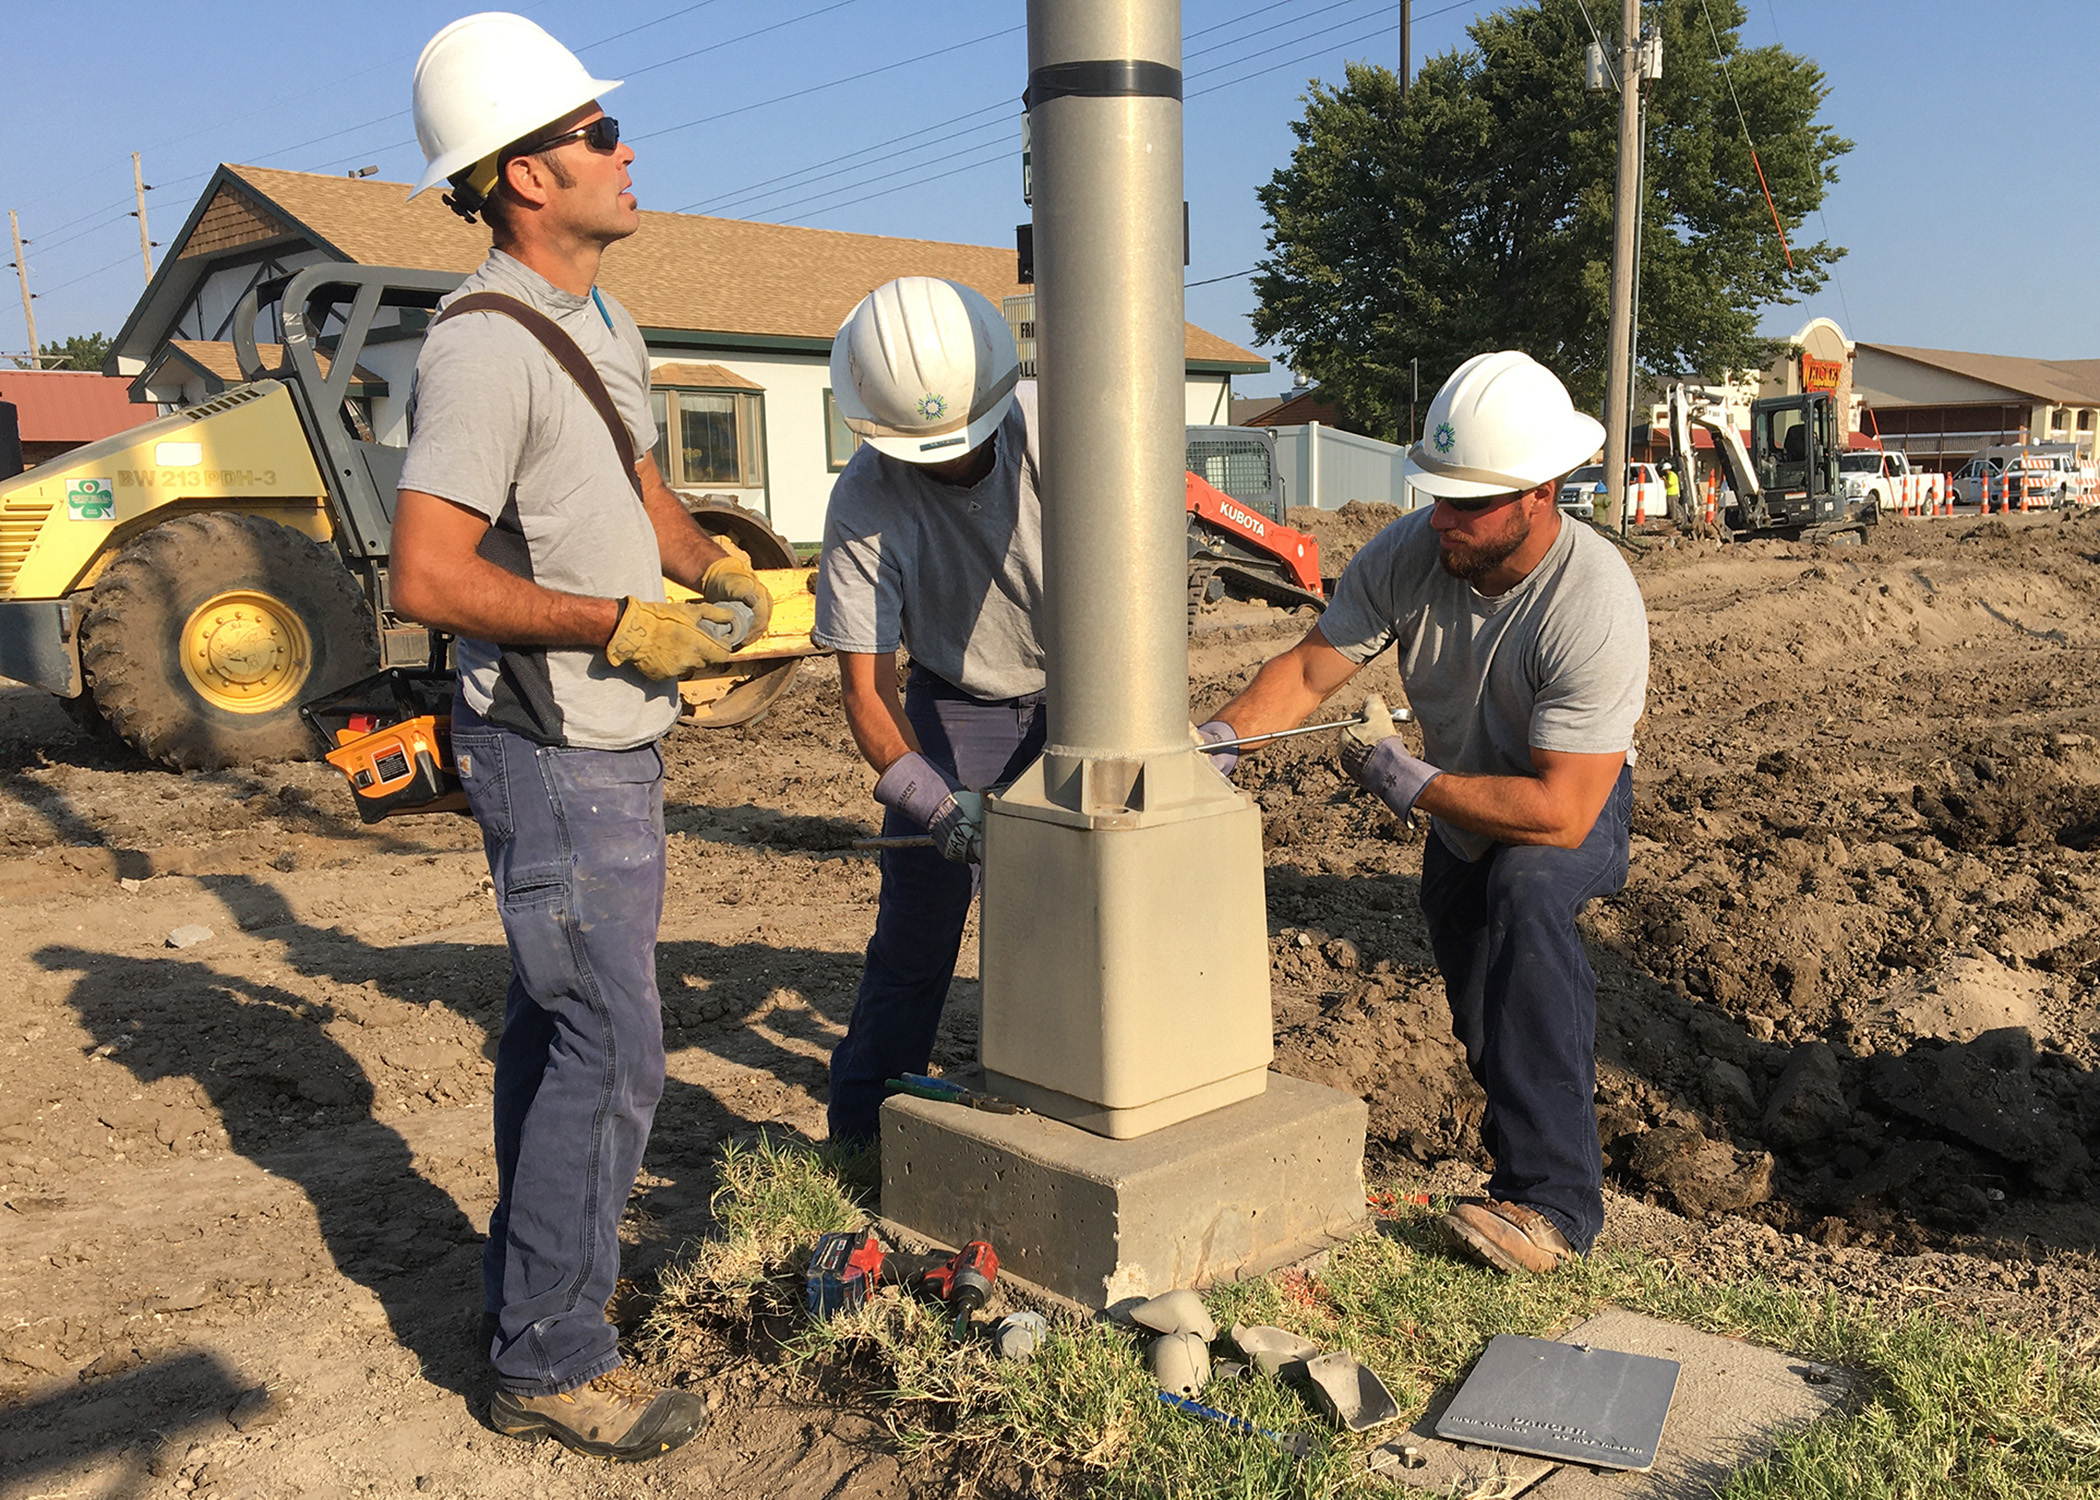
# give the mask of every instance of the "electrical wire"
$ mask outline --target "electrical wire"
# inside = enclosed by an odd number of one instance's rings
[[[1833,262],[1829,269],[1830,278],[1838,293],[1841,307],[1844,311],[1847,328],[1854,325],[1849,306],[1849,300],[1845,293],[1842,276]],[[1776,14],[1767,0],[1768,15],[1771,20],[1775,43],[1783,47],[1783,42],[1780,38]],[[1827,239],[1831,234],[1826,214],[1820,197],[1817,204],[1817,213]],[[1721,63],[1725,78],[1729,77],[1725,59]],[[1713,23],[1709,12],[1707,18],[1710,31],[1713,31]],[[1720,52],[1717,34],[1715,40],[1717,59]],[[1735,105],[1740,120],[1742,113],[1739,102]],[[1732,100],[1735,94],[1731,80],[1729,86]],[[1789,270],[1793,267],[1789,251],[1788,258]],[[1763,186],[1763,175],[1760,168],[1759,174],[1761,186]],[[1769,188],[1766,192],[1768,204],[1770,203]],[[1757,161],[1753,144],[1753,162]],[[1703,12],[1707,1],[1701,0]],[[1747,126],[1745,125],[1746,140],[1748,137]],[[1782,242],[1784,245],[1784,236],[1782,232]]]
[[[1267,74],[1297,65],[1313,57],[1383,35],[1386,29],[1382,17],[1378,28],[1344,40],[1326,44],[1219,82],[1206,88],[1185,92],[1185,100],[1216,92]],[[950,169],[941,171],[833,204],[778,222],[799,223],[832,211],[893,194],[991,164],[1000,156],[990,156]],[[1209,77],[1261,54],[1258,50],[1217,63],[1190,76],[1194,78]],[[1423,14],[1417,19],[1426,19],[1467,8],[1475,0],[1458,0],[1454,3]],[[1265,28],[1264,32],[1250,33],[1238,40],[1245,41],[1275,28]],[[1328,30],[1342,29],[1353,22],[1344,22],[1338,27],[1324,28]],[[921,165],[934,166],[940,162],[929,162]],[[1010,160],[1011,147],[1004,150]],[[837,191],[851,191],[844,187]]]
[[[994,111],[1012,109],[1014,100],[1002,99],[994,103],[949,119],[916,128],[903,134],[812,165],[793,172],[766,179],[678,208],[675,212],[701,211],[708,212],[756,197],[766,196],[769,189],[785,186],[835,164],[854,161],[890,146],[946,128]],[[829,177],[839,173],[822,173]]]
[[[697,3],[691,4],[641,24],[585,44],[575,49],[578,54],[589,51],[643,31],[716,3],[718,0],[697,0]]]
[[[1001,146],[995,153],[977,161],[920,179],[916,182],[902,185],[829,206],[795,218],[775,221],[784,224],[797,224],[820,214],[921,185],[1001,162],[1012,162],[1011,146]]]
[[[1185,95],[1185,98],[1193,98],[1205,93],[1214,92],[1221,88],[1291,66],[1329,50],[1336,46],[1349,46],[1377,35],[1382,35],[1385,27],[1381,16],[1380,24],[1375,30],[1347,39],[1342,42],[1328,44],[1224,81],[1209,88],[1195,91]],[[873,147],[838,158],[834,158],[829,162],[817,164],[817,167],[807,168],[793,174],[787,174],[787,179],[779,179],[767,180],[748,189],[740,190],[737,194],[723,199],[707,200],[711,206],[725,206],[730,203],[742,203],[747,205],[744,211],[747,215],[751,210],[749,205],[752,198],[762,198],[766,195],[760,190],[773,180],[783,181],[796,177],[806,176],[817,171],[819,167],[828,166],[835,162],[847,161],[871,152],[880,147]],[[922,183],[941,180],[956,173],[944,170],[926,177],[914,179],[876,193],[863,195],[834,205],[817,212],[828,212],[832,208],[842,208],[852,203],[859,203],[894,192],[905,191]],[[1252,59],[1261,55],[1262,49],[1257,48],[1213,64],[1188,75],[1190,79],[1206,77]],[[1236,46],[1277,30],[1286,29],[1296,22],[1287,22],[1274,25],[1249,32],[1219,46]],[[943,128],[944,125],[956,123],[1003,106],[995,103],[966,115],[957,117],[953,120],[923,127],[910,134],[920,134]],[[1360,14],[1336,24],[1317,31],[1303,34],[1307,36],[1319,36],[1333,31],[1345,29],[1364,20],[1366,16]],[[1204,30],[1214,31],[1231,24],[1235,21],[1244,20],[1273,10],[1273,5],[1244,13],[1240,16]],[[781,213],[820,199],[827,195],[819,193],[810,198],[776,206],[766,212]],[[1473,0],[1458,0],[1458,2],[1425,14],[1424,19],[1456,10],[1464,9]],[[1352,5],[1362,4],[1364,0],[1337,0],[1337,3],[1328,5],[1308,14],[1315,15]],[[965,153],[959,151],[937,161],[921,163],[921,167],[940,165]],[[850,192],[862,184],[856,183],[834,190],[838,192]],[[823,174],[827,176],[837,176],[854,168],[847,167],[834,172]],[[969,170],[971,166],[988,164],[988,161],[968,164],[956,170]],[[896,141],[911,138],[907,135],[894,138],[885,144],[892,144]],[[1374,0],[1374,4],[1382,6],[1382,0]],[[1212,51],[1218,48],[1209,48],[1202,51]],[[893,176],[900,174],[890,173],[884,175]],[[978,133],[974,130],[965,134]],[[786,222],[797,222],[800,220],[791,220]],[[1190,35],[1198,35],[1203,33],[1193,33]],[[803,218],[812,216],[803,214]]]
[[[1705,0],[1701,0],[1702,13],[1706,20],[1715,50],[1716,60],[1720,67],[1746,143],[1751,152],[1755,172],[1774,225],[1789,272],[1794,269],[1790,248],[1764,173],[1746,118],[1740,104],[1715,26]]]
[[[746,32],[674,57],[659,60],[642,67],[627,70],[627,78],[631,79],[656,70],[693,59],[755,37],[779,30],[859,2],[859,0],[833,0],[833,2],[811,11]]]
[[[921,161],[897,168],[891,171],[860,179],[849,185],[819,191],[787,203],[777,205],[766,211],[771,214],[785,213],[843,192],[853,191],[868,184],[885,180],[953,160],[965,152],[954,151],[932,161]],[[991,122],[968,134],[976,134],[985,129],[1005,129],[1009,127],[1009,121],[1000,120]],[[1001,155],[1010,158],[1014,155],[1012,141],[1003,141],[997,148]],[[981,144],[969,150],[984,149]]]
[[[1257,266],[1241,272],[1185,283],[1185,290],[1244,278],[1255,274],[1261,269]]]
[[[1025,23],[975,37],[906,59],[857,72],[846,76],[660,129],[635,137],[636,141],[652,139],[780,103],[787,102],[952,53],[1025,30]]]
[[[1612,62],[1612,51],[1605,46],[1598,28],[1588,12],[1586,0],[1577,0],[1578,7],[1597,47],[1602,57],[1607,76],[1611,82],[1614,92],[1623,92],[1622,85]]]
[[[1185,48],[1182,55],[1185,69],[1188,60],[1253,38],[1286,28],[1297,23],[1350,5],[1361,4],[1364,0],[1333,0],[1333,2],[1315,9],[1297,14],[1294,21],[1279,22],[1206,47],[1190,50]],[[1383,10],[1387,0],[1375,0],[1376,4]],[[1259,11],[1241,19],[1247,19]]]

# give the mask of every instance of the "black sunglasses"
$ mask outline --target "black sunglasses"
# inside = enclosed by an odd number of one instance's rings
[[[1437,496],[1438,502],[1461,514],[1478,514],[1521,498],[1527,491],[1497,494],[1462,500],[1446,496]]]
[[[609,154],[618,146],[620,138],[619,123],[614,117],[602,116],[581,127],[547,138],[507,153],[512,158],[537,154],[579,138],[584,139],[592,150],[601,154]]]

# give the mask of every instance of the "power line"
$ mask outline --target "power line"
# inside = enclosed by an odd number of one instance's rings
[[[850,75],[657,130],[634,138],[638,140],[651,139],[799,98],[942,56],[1025,30],[1025,24],[1005,28],[893,63],[859,71]]]
[[[1706,0],[1701,0],[1702,10],[1706,17],[1710,32],[1714,37],[1717,59],[1720,63],[1739,117],[1740,122],[1743,118],[1740,104],[1736,97],[1725,59],[1721,54],[1719,39],[1715,31],[1710,12],[1706,10]],[[1844,312],[1847,327],[1854,326],[1841,276],[1834,262],[1829,266],[1829,275],[1838,293],[1841,307]],[[1767,0],[1768,14],[1771,18],[1775,42],[1783,48],[1783,41],[1779,35],[1776,12],[1772,11],[1769,0]],[[1817,213],[1827,239],[1831,234],[1826,215],[1820,197],[1817,203]],[[1764,190],[1769,208],[1771,204],[1771,196],[1760,166],[1758,170],[1760,185]],[[1772,210],[1776,228],[1779,224],[1775,206]],[[1783,228],[1780,234],[1783,249],[1786,245]],[[1747,142],[1749,138],[1747,122],[1743,126]],[[1752,142],[1753,164],[1757,162],[1755,148]],[[1791,253],[1787,251],[1788,266],[1792,269]]]
[[[766,189],[782,186],[836,164],[848,162],[895,144],[945,128],[993,111],[1012,109],[1015,100],[1002,99],[994,103],[945,120],[919,127],[905,133],[786,174],[764,179],[714,197],[683,206],[674,212],[707,211],[728,206],[753,196],[763,196]]]
[[[836,210],[908,190],[964,172],[990,165],[1004,157],[1010,160],[1010,147],[1000,153],[844,201],[777,223],[797,223]],[[1351,46],[1384,34],[1385,26],[1382,17],[1378,28],[1344,40],[1327,44],[1272,64],[1224,80],[1206,88],[1185,93],[1184,98],[1190,99],[1221,90],[1269,73],[1293,66],[1341,47]],[[1216,63],[1190,76],[1196,78],[1211,76],[1261,54],[1258,50]],[[1416,18],[1424,19],[1467,8],[1474,0],[1460,0]],[[1340,29],[1366,18],[1359,16],[1353,21],[1346,21],[1335,27],[1324,28],[1322,32]],[[1256,32],[1237,39],[1244,42],[1264,33]],[[921,164],[927,166],[940,165],[937,161]]]
[[[783,224],[798,223],[819,213],[832,211],[927,183],[1012,159],[1011,147],[1001,147],[996,153],[976,161],[905,184],[833,205],[796,218],[777,221]]]
[[[579,54],[638,33],[716,3],[718,0],[697,0],[697,2],[638,25],[586,44],[576,49]]]
[[[1185,290],[1241,279],[1254,274],[1261,268],[1257,266],[1237,273],[1185,283]]]
[[[762,211],[775,214],[785,212],[842,192],[852,191],[870,183],[882,181],[946,161],[950,161],[963,154],[964,150],[952,150],[932,161],[920,161],[834,188],[824,189],[787,203],[776,205]],[[962,134],[967,136],[980,134],[989,129],[1012,129],[1011,120],[993,120]],[[824,175],[833,177],[854,169],[846,168]],[[1008,142],[1000,148],[1010,153],[1013,146]],[[983,149],[979,144],[967,150]],[[782,188],[781,192],[801,190]],[[806,183],[799,186],[806,188],[814,183]]]
[[[1305,20],[1351,5],[1362,4],[1365,0],[1333,0],[1333,2],[1313,10],[1296,13],[1293,20],[1283,21],[1248,32],[1243,35],[1218,42],[1207,47],[1183,51],[1184,68],[1189,59],[1239,44],[1257,37],[1294,26]],[[1384,9],[1387,0],[1373,0],[1379,8]],[[1346,20],[1343,25],[1351,24]],[[1322,34],[1315,32],[1307,35]]]
[[[778,30],[855,3],[860,0],[835,0],[831,3],[815,10],[744,33],[681,55],[657,61],[640,68],[627,70],[627,76],[631,78],[707,54],[763,34]]]

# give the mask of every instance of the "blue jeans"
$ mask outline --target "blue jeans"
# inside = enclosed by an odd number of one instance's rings
[[[619,1275],[618,1225],[639,1168],[666,1072],[654,959],[665,888],[661,753],[654,744],[619,752],[542,746],[482,721],[455,699],[452,741],[473,814],[481,827],[512,965],[494,1081],[494,1126],[499,1194],[483,1259],[484,1310],[498,1329],[489,1354],[503,1390],[539,1396],[570,1390],[620,1365],[616,1331],[603,1316]]]
[[[976,866],[951,862],[929,848],[883,851],[878,912],[847,1034],[832,1053],[829,1128],[833,1140],[862,1143],[877,1136],[886,1078],[926,1070],[949,989],[978,873]],[[911,670],[902,701],[924,756],[973,790],[1006,784],[1041,753],[1046,727],[1041,693],[1005,700],[976,699],[922,668]],[[894,808],[884,817],[884,835],[912,835],[926,830]]]
[[[1578,1250],[1587,1251],[1603,1225],[1602,1158],[1595,1109],[1595,981],[1575,920],[1588,900],[1623,889],[1628,871],[1632,774],[1622,773],[1586,840],[1575,849],[1498,844],[1478,861],[1467,863],[1433,833],[1426,839],[1420,901],[1468,1068],[1487,1096],[1480,1134],[1495,1166],[1487,1188],[1491,1198],[1531,1205],[1558,1225]]]

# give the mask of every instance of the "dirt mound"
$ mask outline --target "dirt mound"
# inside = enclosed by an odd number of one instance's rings
[[[1289,509],[1286,514],[1289,524],[1316,537],[1319,541],[1321,567],[1324,577],[1335,577],[1360,548],[1386,526],[1405,513],[1401,508],[1387,503],[1351,500],[1335,511],[1301,506]]]

